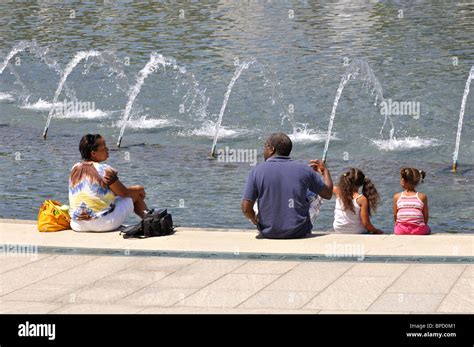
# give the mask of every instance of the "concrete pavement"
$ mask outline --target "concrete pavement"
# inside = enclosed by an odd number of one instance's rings
[[[140,240],[125,240],[116,233],[89,234],[64,231],[53,233],[39,233],[31,222],[1,220],[0,228],[0,313],[267,313],[474,313],[474,266],[472,262],[474,236],[445,234],[414,237],[402,237],[390,235],[319,235],[303,240],[255,240],[253,231],[217,231],[181,228],[173,236]],[[178,255],[174,256],[143,256],[152,251]],[[274,255],[266,260],[254,260],[259,253]],[[94,250],[83,254],[72,254],[74,249]],[[106,255],[110,249],[116,250],[114,256]],[[281,258],[284,254],[294,255],[288,260]]]

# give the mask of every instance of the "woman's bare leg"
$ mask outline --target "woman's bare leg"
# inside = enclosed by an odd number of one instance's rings
[[[134,212],[142,219],[143,219],[145,210],[148,210],[148,208],[145,202],[145,200],[140,198],[141,197],[136,196],[134,199],[133,203],[134,205]]]

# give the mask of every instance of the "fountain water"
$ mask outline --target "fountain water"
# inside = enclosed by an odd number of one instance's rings
[[[190,105],[184,109],[188,114],[192,114],[194,119],[199,119],[197,120],[203,121],[207,115],[207,109],[209,102],[209,97],[206,96],[206,89],[201,89],[199,83],[196,79],[193,73],[189,74],[186,74],[186,78],[182,84],[185,85],[187,84],[189,88],[183,97],[183,105],[188,104]]]
[[[382,88],[379,82],[375,76],[372,70],[366,61],[357,57],[350,63],[341,79],[333,104],[333,107],[331,112],[325,145],[323,153],[322,160],[326,161],[334,121],[339,100],[346,85],[351,78],[355,79],[360,76],[361,78],[367,86],[372,86],[372,95],[375,91],[375,99],[374,106],[376,106],[379,100],[381,104],[384,101]],[[393,122],[390,115],[386,114],[380,133],[381,135],[388,119],[391,122],[390,139],[393,139],[394,129]]]
[[[49,127],[54,111],[54,105],[56,105],[58,101],[59,96],[62,90],[68,76],[79,63],[80,62],[85,59],[87,60],[91,57],[98,57],[101,53],[97,51],[92,50],[90,51],[84,51],[78,52],[65,68],[62,74],[52,102],[53,106],[49,113],[48,117],[43,134],[43,138],[46,139]]]
[[[367,62],[361,58],[356,58],[350,63],[341,79],[333,104],[327,134],[325,145],[322,157],[323,162],[326,162],[333,125],[339,100],[346,85],[351,78],[355,79],[355,78],[360,77],[364,82],[367,87],[371,86],[371,94],[375,93],[375,99],[374,106],[376,106],[378,101],[383,102],[383,91],[381,86]],[[318,215],[322,204],[322,198],[318,195],[310,194],[309,198],[311,203],[310,216],[311,220],[314,222]],[[390,139],[393,139],[394,129],[393,122],[390,115],[386,114],[380,133],[381,135],[388,118],[391,124]]]
[[[235,71],[233,76],[227,88],[221,108],[219,113],[218,120],[215,127],[215,132],[213,140],[212,148],[210,153],[210,157],[213,158],[215,157],[216,147],[219,131],[222,124],[223,116],[230,94],[235,83],[240,76],[244,69],[248,69],[248,67],[257,61],[253,58],[246,60],[240,64]]]
[[[19,85],[22,90],[22,93],[20,97],[20,100],[22,100],[22,103],[26,103],[28,99],[29,95],[29,91],[25,84],[22,82],[20,77],[17,71],[9,64],[8,66],[11,73],[15,78],[15,84]]]
[[[456,138],[455,150],[453,155],[453,159],[452,172],[457,172],[457,165],[459,150],[461,135],[463,123],[463,120],[467,98],[470,90],[470,84],[474,76],[474,66],[472,66],[467,80],[465,86],[464,92],[461,105],[460,114],[458,124],[458,128]]]
[[[256,65],[263,74],[264,76],[264,86],[271,82],[272,88],[272,95],[271,100],[274,105],[277,99],[283,110],[281,103],[282,94],[279,88],[279,82],[277,82],[273,72],[258,62],[255,58],[251,57],[238,65],[230,82],[227,88],[215,127],[213,142],[210,154],[210,158],[215,158],[216,152],[216,148],[219,132],[221,128],[224,113],[233,87],[243,71],[247,69],[252,65]],[[294,132],[296,128],[296,124],[293,116],[291,113],[281,112],[282,118],[282,122],[286,119],[288,119],[292,125]]]
[[[87,61],[90,57],[96,57],[100,58],[100,66],[106,61],[112,71],[118,74],[118,76],[124,80],[126,80],[126,77],[120,65],[116,64],[118,60],[115,57],[112,53],[106,52],[101,52],[93,50],[88,51],[82,51],[77,53],[73,58],[67,65],[61,75],[61,77],[52,102],[53,106],[50,111],[48,117],[43,134],[43,138],[46,139],[49,128],[50,123],[55,111],[55,107],[54,106],[58,104],[58,99],[61,93],[66,81],[68,77],[77,65],[83,60]],[[86,68],[86,74],[90,66],[90,65]]]
[[[294,116],[294,111],[289,111],[289,105],[283,105],[283,93],[280,88],[280,83],[277,78],[276,73],[272,70],[263,65],[259,64],[260,67],[265,76],[265,87],[268,83],[271,83],[272,89],[272,104],[277,103],[280,108],[281,124],[283,126],[285,119],[291,124],[293,135],[297,134],[300,130],[306,131],[306,124],[297,123]],[[303,126],[304,128],[303,130],[299,125]]]
[[[3,63],[0,64],[0,74],[2,74],[4,70],[7,66],[12,58],[19,53],[24,51],[27,49],[37,47],[37,45],[35,41],[21,41],[17,44],[16,44],[5,58],[3,62]]]
[[[134,102],[140,91],[145,79],[161,65],[164,67],[172,65],[174,69],[179,69],[181,73],[185,73],[184,69],[178,67],[174,59],[166,58],[160,54],[153,52],[150,57],[150,59],[144,67],[138,73],[135,85],[129,90],[128,95],[128,100],[124,111],[123,118],[123,122],[117,144],[117,147],[120,147],[126,126],[131,117],[131,112]]]
[[[9,62],[18,54],[24,51],[28,50],[32,53],[50,68],[54,70],[57,74],[61,75],[63,71],[57,62],[52,58],[48,56],[49,49],[47,48],[40,47],[35,40],[29,41],[21,41],[13,47],[2,63],[0,65],[0,76],[8,65],[9,67]],[[64,88],[67,96],[74,101],[76,100],[74,91],[70,89],[65,84]],[[27,98],[24,98],[24,103],[26,103]],[[17,82],[19,77],[16,73]]]

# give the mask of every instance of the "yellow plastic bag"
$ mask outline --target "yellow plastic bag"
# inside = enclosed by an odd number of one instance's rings
[[[40,209],[38,216],[38,230],[41,232],[53,232],[63,230],[70,229],[70,217],[68,213],[68,208],[57,201],[53,200],[45,200]]]

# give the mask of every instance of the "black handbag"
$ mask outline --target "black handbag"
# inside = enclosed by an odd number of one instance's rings
[[[125,228],[121,230],[124,238],[136,237],[143,238],[151,237],[156,236],[163,236],[172,234],[175,231],[174,228],[171,214],[167,213],[167,209],[152,209],[145,212],[143,220],[139,223]]]

